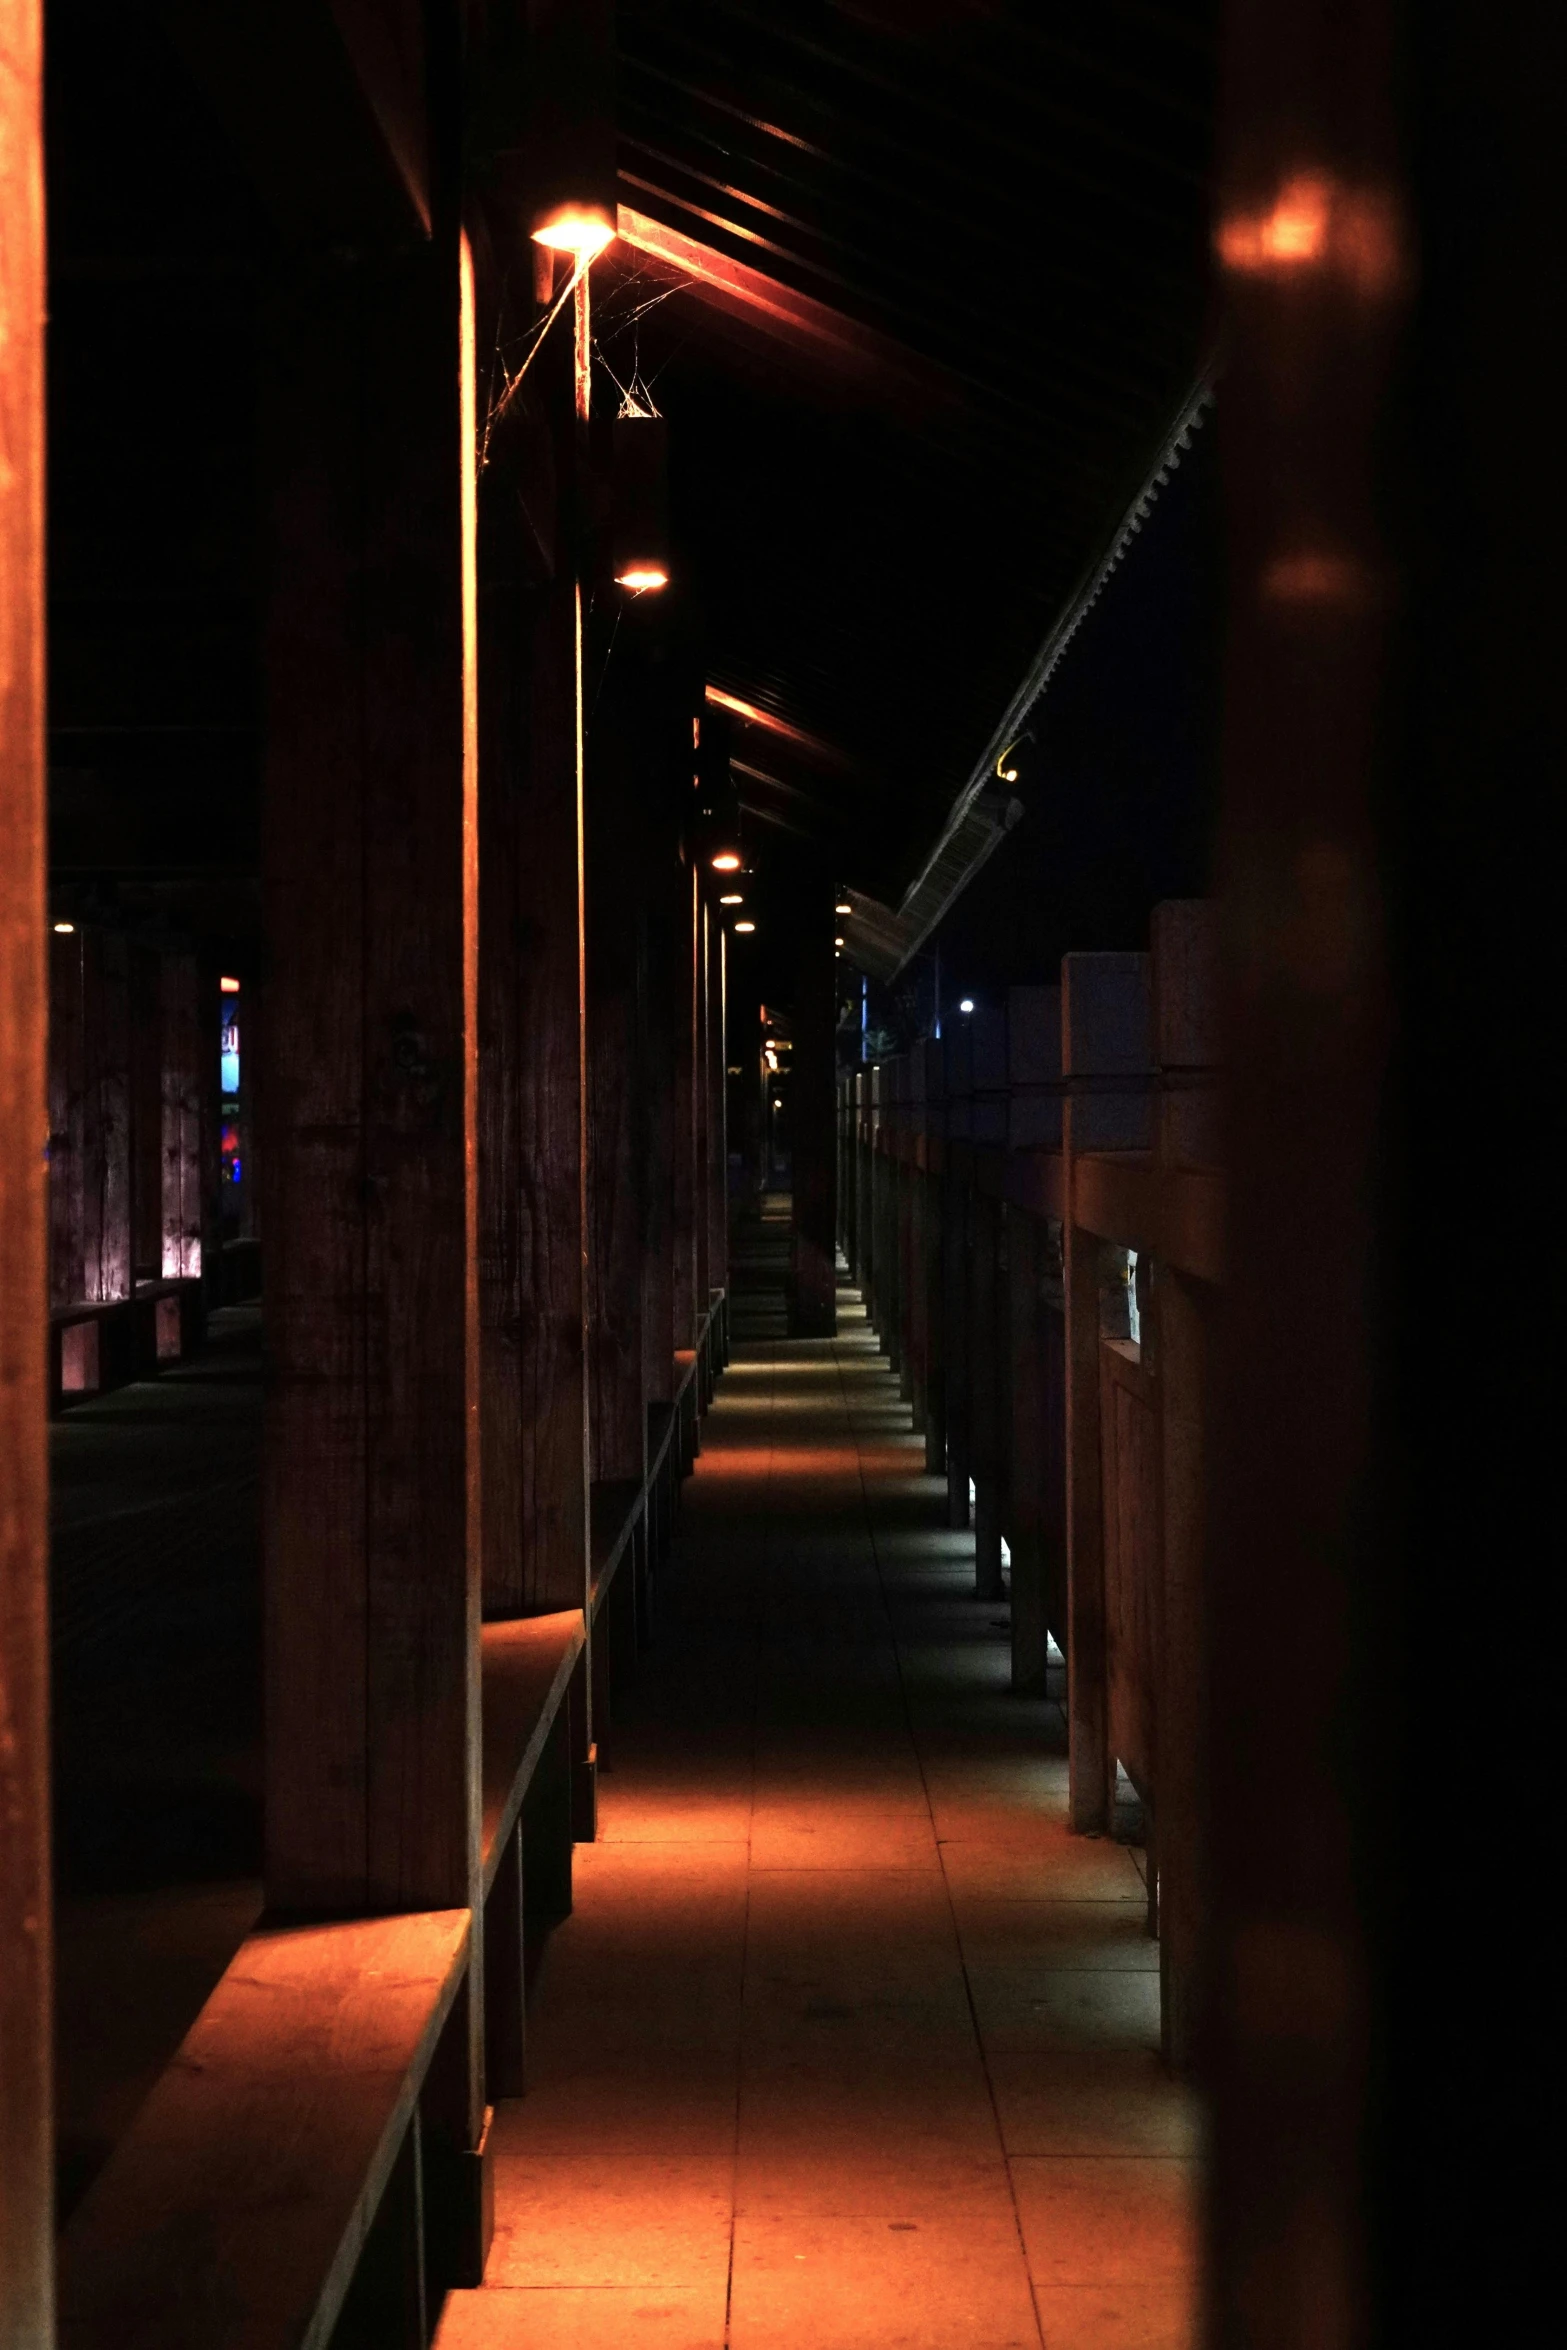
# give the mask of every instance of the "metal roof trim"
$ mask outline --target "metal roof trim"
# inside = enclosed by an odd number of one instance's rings
[[[1129,546],[1214,399],[1211,379],[1205,372],[1181,406],[1152,468],[1095,562],[1087,570],[1005,710],[970,778],[959,794],[931,852],[896,910],[866,899],[867,908],[877,908],[876,926],[883,959],[897,946],[896,960],[883,969],[866,960],[871,976],[890,981],[929,936],[1023,811],[1005,792],[996,773],[1002,756],[1023,730],[1029,714],[1043,694],[1077,630]]]

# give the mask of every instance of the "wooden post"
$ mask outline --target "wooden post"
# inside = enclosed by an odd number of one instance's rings
[[[647,1433],[643,1326],[644,1181],[649,1152],[643,1105],[644,1066],[645,930],[643,919],[647,785],[639,754],[637,720],[641,713],[630,647],[627,668],[601,699],[591,744],[588,802],[588,1032],[590,1075],[590,1217],[592,1470],[596,1480],[643,1482]]]
[[[971,1130],[974,1154],[969,1299],[969,1472],[975,1488],[974,1513],[976,1588],[981,1597],[998,1600],[1003,1594],[1001,1548],[1006,1516],[1006,1473],[1010,1434],[1004,1366],[1009,1323],[1005,1293],[1005,1254],[1001,1194],[1006,1135],[1006,1013],[983,1006],[967,1019],[972,1055]]]
[[[524,1369],[532,1337],[524,1318],[524,1233],[531,1173],[523,1159],[522,1074],[529,1051],[522,1027],[520,880],[529,761],[528,631],[537,590],[514,498],[486,490],[480,504],[479,630],[480,738],[479,776],[480,874],[479,1296],[483,1594],[486,1610],[515,1614],[527,1589],[524,1514]]]
[[[1052,1603],[1053,1471],[1059,1466],[1060,1442],[1050,1414],[1061,1398],[1050,1377],[1053,1312],[1045,1292],[1057,1256],[1046,1221],[1033,1203],[1008,1209],[1012,1445],[1010,1497],[1012,1676],[1016,1690],[1039,1694],[1045,1690]],[[1008,1002],[1008,1140],[1010,1181],[1020,1181],[1026,1154],[1060,1154],[1062,1136],[1060,987],[1012,988]]]
[[[133,1282],[158,1280],[162,1269],[162,1055],[161,958],[157,950],[133,944],[130,954],[129,980],[130,1066],[130,1149]]]
[[[267,1708],[267,1895],[274,1909],[354,1912],[476,1905],[479,1893],[478,813],[472,290],[466,250],[451,230],[407,258],[301,264],[273,321],[266,403],[273,526],[264,830],[268,1050],[262,1076],[269,1382],[264,1475]],[[474,2130],[481,2072],[475,1997],[467,2067]]]
[[[972,1191],[974,1175],[972,1041],[966,1021],[949,1029],[943,1040],[943,1074],[946,1109],[943,1197],[942,1278],[947,1446],[948,1522],[953,1529],[967,1528],[970,1519],[969,1502],[971,1405],[970,1382],[971,1342],[969,1296]]]
[[[707,958],[708,1046],[707,1075],[708,1124],[707,1201],[709,1224],[709,1290],[727,1295],[729,1281],[727,1081],[727,981],[726,936],[716,907],[709,909]]]
[[[1137,954],[1074,954],[1064,958],[1062,980],[1062,1071],[1066,1086],[1063,1136],[1066,1436],[1068,1728],[1071,1826],[1079,1832],[1103,1832],[1111,1823],[1115,1758],[1109,1744],[1106,1650],[1104,1528],[1100,1435],[1100,1241],[1075,1224],[1074,1163],[1087,1150],[1145,1147],[1149,1139],[1148,958]]]
[[[698,1317],[697,1166],[698,1124],[697,1077],[699,896],[695,868],[688,862],[682,866],[675,895],[674,1136],[672,1159],[672,1196],[675,1343],[678,1351],[693,1346]]]
[[[942,1046],[930,1039],[920,1048],[924,1064],[922,1080],[923,1167],[919,1195],[919,1250],[916,1276],[923,1295],[925,1464],[928,1475],[946,1476],[946,1355],[944,1330],[943,1249],[945,1113]]]
[[[812,909],[801,913],[793,1010],[793,1174],[791,1328],[797,1336],[830,1336],[836,1333],[836,1275],[833,1244],[835,1224],[833,1126],[836,1039],[834,950],[831,916]]]
[[[554,577],[536,602],[529,637],[529,713],[526,785],[520,802],[516,914],[520,948],[519,1076],[523,1205],[521,1237],[522,1534],[514,1581],[485,1588],[486,1613],[499,1616],[587,1606],[589,1574],[587,1297],[584,1265],[587,1242],[587,1093],[585,1063],[584,812],[581,728],[581,607],[568,547],[557,548]],[[563,431],[557,441],[563,470],[571,452]],[[557,382],[557,413],[566,406]]]
[[[873,1078],[869,1069],[862,1067],[853,1078],[854,1147],[856,1162],[853,1259],[855,1279],[869,1312],[870,1302],[874,1172],[871,1147],[872,1097]]]
[[[644,1175],[643,1328],[645,1393],[649,1409],[672,1402],[675,1338],[675,1234],[676,1038],[678,986],[678,931],[673,901],[685,875],[672,838],[659,840],[652,851],[646,913],[645,1069],[643,1087],[647,1164]]]
[[[194,954],[166,954],[162,966],[162,1277],[168,1279],[194,1280],[202,1276],[205,1211],[202,1152],[203,1050],[215,1058],[216,1036],[204,1034],[199,968]]]
[[[47,1061],[45,662],[43,345],[45,309],[41,86],[41,10],[36,0],[4,0],[0,10],[0,579],[0,1083],[0,1824],[0,2350],[47,2350],[54,2337],[52,1919],[49,1856],[47,1325],[48,1229],[44,1144],[49,1128]]]
[[[1176,2069],[1190,2074],[1197,2065],[1206,1907],[1201,1793],[1205,1773],[1206,1673],[1203,1626],[1208,1515],[1208,1396],[1216,1296],[1212,1288],[1160,1260],[1155,1266],[1149,1314],[1161,1420],[1162,1605],[1157,1700],[1156,1804],[1162,2023],[1166,2057]],[[1159,1074],[1156,1150],[1162,1180],[1191,1169],[1217,1171],[1217,908],[1207,902],[1164,903],[1154,909],[1151,927],[1154,1050]]]
[[[692,1130],[691,1214],[693,1238],[693,1335],[689,1343],[694,1345],[710,1303],[712,1232],[709,1193],[712,1106],[710,1095],[710,1060],[709,1031],[712,1014],[709,933],[712,914],[700,881],[695,902],[693,935]],[[699,1396],[704,1411],[707,1399],[704,1389]],[[701,1389],[702,1372],[699,1364],[698,1381]]]

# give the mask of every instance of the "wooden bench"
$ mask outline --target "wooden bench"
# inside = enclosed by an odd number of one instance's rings
[[[184,1360],[200,1346],[202,1323],[202,1284],[197,1280],[140,1282],[130,1296],[107,1301],[75,1303],[51,1309],[49,1337],[49,1381],[51,1414],[140,1379],[156,1376],[162,1367]]]
[[[181,2046],[67,2227],[60,2248],[60,2345],[72,2350],[423,2350],[441,2293],[481,2281],[489,2231],[484,2152],[470,2147],[466,2083],[474,1978],[467,1909],[338,1921],[264,1920],[242,1945]],[[592,1496],[592,1591],[589,1608],[481,1626],[481,1853],[486,2095],[520,2095],[526,2080],[526,1992],[545,1932],[571,1908],[573,1842],[584,1837],[579,1775],[586,1749],[592,1620],[622,1607],[635,1646],[637,1584],[662,1556],[699,1393],[698,1349],[678,1364],[675,1401],[651,1415],[645,1480],[595,1486]]]

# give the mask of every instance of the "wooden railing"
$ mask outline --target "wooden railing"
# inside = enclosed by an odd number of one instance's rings
[[[1223,1265],[1223,1183],[1217,1147],[1211,908],[1181,901],[1154,910],[1150,954],[1068,955],[1058,985],[1012,988],[1006,1001],[948,1019],[944,1036],[841,1080],[841,1243],[926,1444],[927,1468],[946,1477],[950,1523],[974,1526],[976,1592],[998,1598],[1009,1551],[1013,1682],[1021,1692],[1044,1693],[1052,1640],[1064,1655],[1072,1826],[1087,1834],[1112,1828],[1118,1764],[1135,1785],[1149,1826],[1151,1904],[1158,1904],[1167,2046],[1184,2063],[1190,2045],[1197,1855],[1197,1625],[1203,1538],[1203,1425],[1207,1331]]]

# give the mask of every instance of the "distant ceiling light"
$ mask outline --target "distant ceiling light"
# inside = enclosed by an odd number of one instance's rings
[[[972,1014],[975,1008],[973,999],[966,997],[960,1000],[959,1007],[959,1012],[966,1015]]]
[[[721,850],[713,855],[710,860],[713,870],[724,873],[739,872],[742,862],[740,855],[735,850]]]
[[[614,575],[617,584],[629,590],[638,592],[661,589],[668,585],[668,573],[660,567],[633,565],[624,570],[617,570]]]
[[[221,992],[228,994],[238,994],[241,989],[241,982],[237,977],[229,976],[221,976],[219,983]]]
[[[850,916],[853,912],[852,902],[847,901],[839,901],[835,906],[835,912],[840,916]]]
[[[834,940],[835,949],[842,950],[845,945],[845,939],[841,936],[837,936]]]
[[[743,919],[734,923],[734,929],[737,934],[751,934],[755,932],[756,926],[753,920]]]
[[[616,232],[614,219],[597,206],[565,206],[554,210],[535,222],[531,230],[532,240],[553,250],[569,252],[580,266],[589,265],[614,239]]]
[[[743,893],[738,892],[726,892],[721,895],[719,901],[720,905],[727,907],[740,905],[744,903]]]
[[[53,929],[56,934],[69,935],[75,932],[76,927],[73,922],[62,920],[53,923]]]

